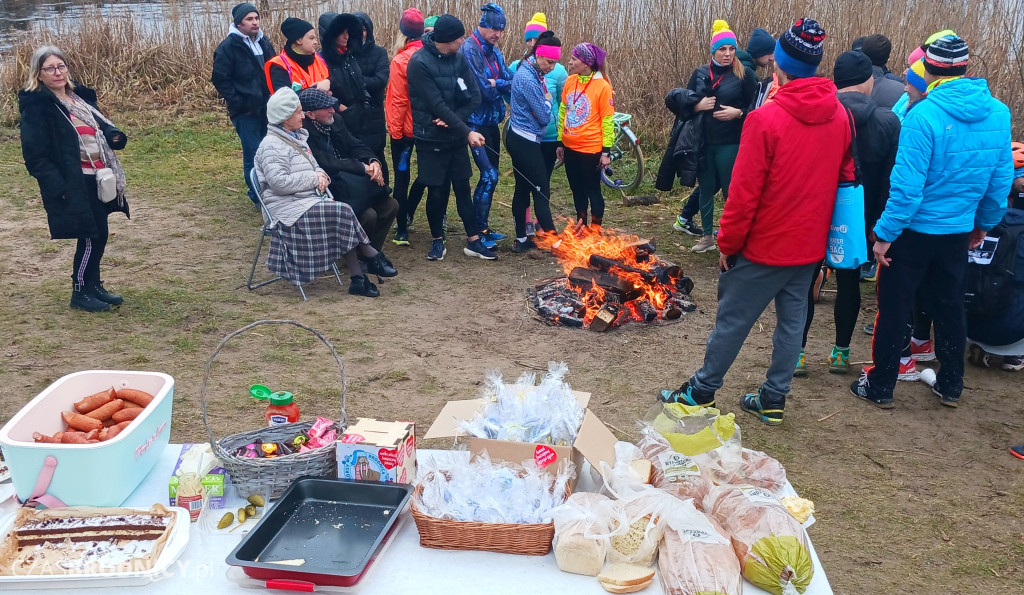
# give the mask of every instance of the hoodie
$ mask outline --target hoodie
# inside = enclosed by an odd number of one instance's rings
[[[896,162],[892,173],[890,197],[885,209],[874,230],[880,241],[892,242],[906,229],[920,233],[937,235],[967,233],[976,228],[988,231],[998,223],[1004,214],[1013,176],[1010,113],[1007,107],[991,95],[986,80],[977,78],[959,78],[944,83],[930,90],[926,99],[914,105],[903,121]]]
[[[374,25],[367,13],[357,12],[353,14],[358,20],[366,31],[366,38],[359,49],[354,52],[360,68],[366,90],[369,95],[369,111],[363,128],[366,133],[383,135],[386,129],[384,103],[390,71],[388,54],[384,48],[376,44],[374,36]]]
[[[357,55],[362,45],[362,24],[354,15],[346,13],[338,14],[326,13],[318,20],[321,33],[321,54],[329,69],[332,95],[346,108],[340,114],[351,134],[362,140],[370,131],[367,124],[370,119],[370,97],[365,85]],[[336,42],[343,31],[348,31],[349,37],[346,47],[339,49]]]
[[[839,182],[854,180],[854,169],[850,146],[851,130],[845,110],[837,98],[835,85],[826,78],[812,77],[788,82],[778,90],[773,101],[747,115],[725,207],[720,223],[718,245],[724,255],[742,254],[751,261],[770,266],[796,266],[819,262],[825,257],[828,232]]]

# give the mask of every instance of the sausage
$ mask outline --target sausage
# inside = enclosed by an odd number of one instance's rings
[[[116,391],[116,398],[117,398],[134,403],[139,407],[146,407],[152,402],[155,397],[147,392],[139,390],[126,388],[123,388]]]
[[[133,420],[145,410],[139,407],[134,407],[126,405],[126,407],[114,413],[112,417],[113,421],[118,423]]]
[[[116,437],[123,429],[120,424],[114,426],[109,428],[105,428],[104,431],[101,431],[101,441],[107,441],[112,439]]]
[[[51,436],[39,433],[40,432],[34,432],[32,436],[34,441],[37,443],[61,443],[61,436]]]
[[[124,408],[125,402],[120,399],[116,399],[86,414],[86,416],[103,422],[104,421],[111,418],[112,415]]]
[[[117,425],[118,421],[112,418],[103,421],[103,426],[106,428],[116,425]]]
[[[103,426],[102,421],[80,414],[72,412],[62,412],[62,417],[69,427],[75,430],[86,432],[93,430],[100,430]]]
[[[114,400],[115,396],[115,389],[112,387],[84,398],[74,404],[75,410],[79,413],[85,414],[99,408]]]

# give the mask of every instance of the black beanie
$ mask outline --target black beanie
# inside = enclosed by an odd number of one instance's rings
[[[314,28],[312,24],[304,20],[293,17],[289,17],[284,20],[280,27],[282,33],[285,37],[288,46],[303,37],[306,33]]]
[[[769,31],[762,28],[755,28],[750,37],[748,43],[746,50],[755,60],[762,57],[774,53],[776,41]]]
[[[231,13],[232,15],[234,25],[237,26],[242,22],[246,15],[253,12],[259,13],[258,9],[252,3],[244,2],[239,4],[238,4],[233,8]]]
[[[837,88],[841,89],[858,85],[870,79],[873,73],[871,60],[860,50],[851,50],[843,53],[836,59],[834,67],[834,81]]]
[[[866,37],[860,49],[871,61],[874,66],[885,66],[889,60],[892,48],[892,43],[887,37],[881,34],[874,34]]]
[[[462,22],[456,17],[450,14],[445,14],[440,16],[434,24],[433,37],[434,41],[441,43],[448,43],[456,40],[465,35],[465,28]]]

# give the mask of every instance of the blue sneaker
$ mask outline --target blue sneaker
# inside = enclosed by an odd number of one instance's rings
[[[877,399],[870,394],[868,377],[866,373],[862,371],[861,375],[858,380],[854,381],[850,387],[850,391],[853,396],[868,402],[881,409],[892,409],[895,407],[893,399],[890,397],[886,399]]]
[[[658,398],[661,402],[668,403],[678,403],[691,406],[714,407],[715,401],[714,394],[707,395],[697,392],[687,380],[678,390],[662,390]]]
[[[487,230],[481,234],[484,240],[492,243],[500,241],[506,239],[506,235],[491,230]]]
[[[427,256],[427,259],[433,261],[439,261],[443,260],[447,253],[446,247],[443,239],[434,239],[432,242],[432,246]]]
[[[480,258],[486,260],[496,260],[497,255],[483,244],[479,238],[476,240],[470,241],[464,249],[464,253],[468,256]]]
[[[481,235],[479,240],[482,245],[488,249],[493,250],[497,245],[495,241],[488,240],[485,235]]]

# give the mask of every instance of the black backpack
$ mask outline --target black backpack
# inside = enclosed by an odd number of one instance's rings
[[[997,239],[995,246],[987,239],[978,250],[972,251],[968,269],[965,303],[968,316],[980,319],[985,319],[1004,315],[1017,292],[1021,291],[1024,284],[1024,244],[1019,240],[1024,232],[1024,223],[1010,225],[1005,220],[988,232],[987,237]],[[985,264],[978,262],[979,257],[986,261],[990,256],[992,261]]]

